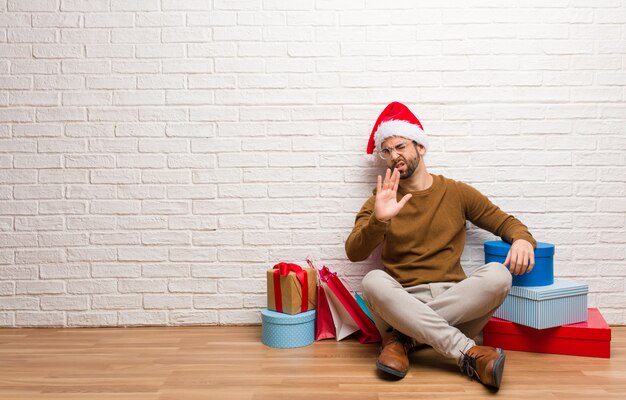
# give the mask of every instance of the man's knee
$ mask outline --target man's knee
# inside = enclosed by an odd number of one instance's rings
[[[376,269],[367,273],[364,277],[362,281],[362,285],[363,293],[366,297],[372,298],[376,292],[381,283],[388,277],[387,273],[380,269]]]
[[[512,276],[510,272],[507,267],[500,263],[496,262],[492,262],[486,265],[486,267],[488,272],[489,286],[493,288],[496,293],[501,293],[505,295],[505,297],[511,288],[512,284]]]

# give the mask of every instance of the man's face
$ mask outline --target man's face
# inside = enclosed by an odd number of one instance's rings
[[[388,167],[392,169],[395,168],[400,172],[400,179],[406,179],[411,177],[417,169],[421,160],[421,156],[418,149],[422,147],[409,139],[401,137],[393,136],[382,142],[381,149],[383,153],[389,153],[385,160]]]

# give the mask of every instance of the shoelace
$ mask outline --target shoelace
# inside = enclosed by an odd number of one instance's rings
[[[462,351],[460,351],[461,353],[464,357],[463,358],[462,365],[460,366],[461,372],[467,375],[471,378],[475,377],[479,378],[477,372],[475,368],[476,359],[475,358],[470,356]]]

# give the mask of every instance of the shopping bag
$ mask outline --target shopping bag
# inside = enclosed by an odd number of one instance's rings
[[[317,304],[315,326],[315,340],[327,339],[336,337],[336,331],[332,316],[331,310],[323,287],[320,283],[317,288]]]
[[[340,317],[342,332],[337,329],[337,339],[340,340],[340,336],[356,327],[356,329],[350,333],[357,332],[356,336],[360,343],[373,343],[381,341],[381,337],[375,324],[369,318],[361,308],[354,297],[341,280],[336,273],[331,272],[325,265],[319,272],[320,279],[323,285],[328,298],[331,311],[335,308],[333,315],[333,321],[335,321],[335,327],[337,328],[337,322],[335,319],[335,313]]]
[[[336,330],[328,300],[323,287],[322,283],[319,278],[319,274],[316,274],[317,278],[317,285],[316,289],[317,295],[317,301],[315,325],[315,340],[331,339],[336,337]],[[306,261],[310,268],[314,269],[316,271],[318,270],[314,263],[312,256],[307,256]]]
[[[361,308],[365,313],[368,317],[369,319],[373,321],[373,319],[366,304],[364,300],[359,294],[355,292],[355,298],[357,302]]]
[[[341,300],[337,298],[333,291],[329,287],[327,283],[322,283],[323,288],[328,300],[329,307],[331,311],[333,321],[335,328],[337,341],[341,340],[352,334],[360,329],[358,325],[342,304]]]

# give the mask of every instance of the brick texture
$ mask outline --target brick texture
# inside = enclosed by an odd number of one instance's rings
[[[347,261],[342,247],[357,211],[372,189],[380,169],[363,159],[371,124],[388,101],[405,101],[421,120],[433,144],[426,161],[432,171],[475,185],[506,211],[525,221],[537,239],[557,244],[556,275],[590,283],[590,305],[600,307],[612,324],[626,324],[626,7],[623,1],[498,2],[489,0],[466,1],[300,0],[5,0],[0,5],[0,326],[100,326],[258,323],[265,292],[265,270],[280,261],[303,263],[307,254],[343,273],[356,290],[364,273],[378,266],[374,258],[356,265]],[[462,262],[468,271],[482,263],[482,242],[493,237],[471,226]]]

